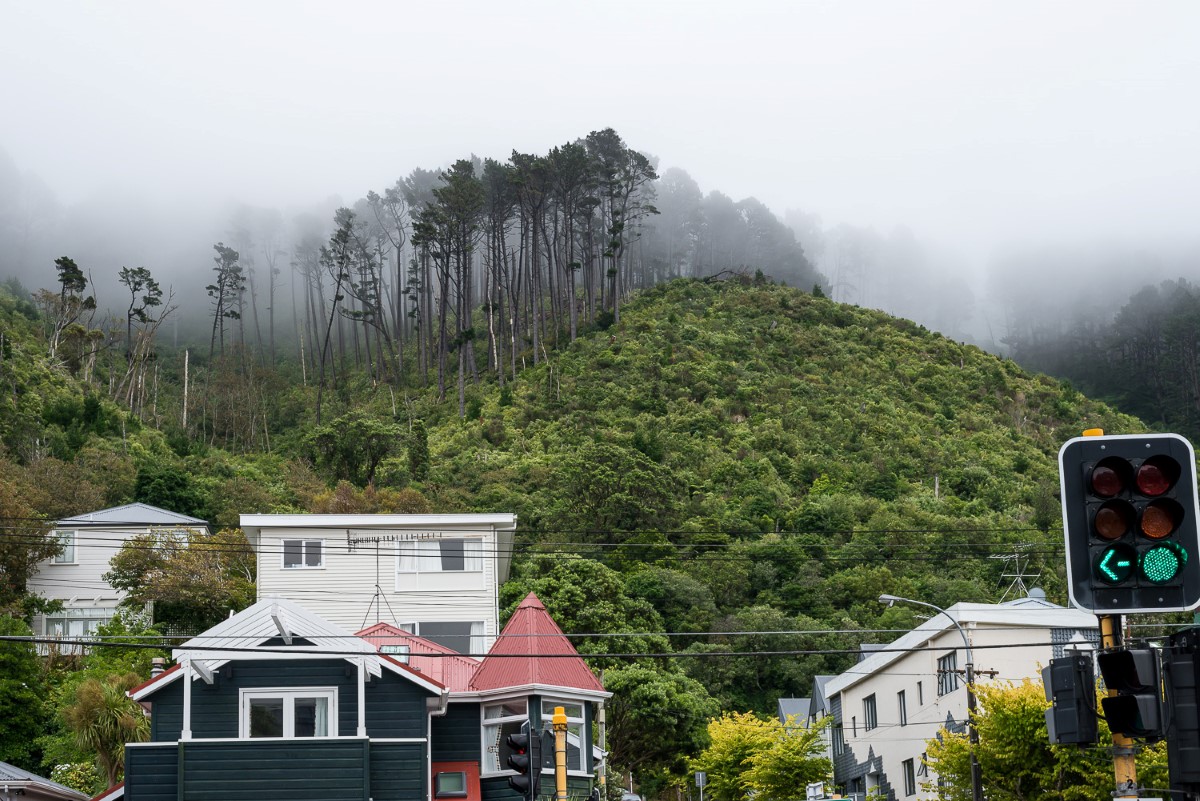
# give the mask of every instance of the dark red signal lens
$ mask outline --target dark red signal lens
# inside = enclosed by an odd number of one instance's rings
[[[1120,472],[1109,465],[1102,463],[1091,472],[1090,481],[1093,492],[1100,497],[1114,497],[1124,489],[1124,482]]]
[[[1136,472],[1136,483],[1138,491],[1147,496],[1156,497],[1168,492],[1180,476],[1180,467],[1176,461],[1166,456],[1154,456],[1144,462]]]

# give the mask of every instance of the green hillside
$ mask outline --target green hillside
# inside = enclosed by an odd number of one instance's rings
[[[885,609],[876,600],[884,591],[945,606],[963,600],[998,600],[1009,587],[1013,554],[1053,601],[1065,603],[1055,458],[1060,444],[1089,426],[1120,434],[1144,430],[1140,422],[1084,397],[1070,387],[904,321],[759,280],[677,281],[638,293],[621,310],[620,320],[545,354],[502,387],[492,380],[468,388],[463,418],[455,401],[438,402],[433,390],[349,380],[326,401],[326,425],[311,424],[315,388],[287,380],[287,364],[254,385],[271,411],[270,453],[231,453],[104,399],[97,378],[85,385],[69,365],[47,362],[35,310],[5,297],[3,319],[0,516],[55,516],[138,499],[234,526],[238,513],[282,511],[513,511],[519,515],[518,554],[500,602],[507,609],[534,590],[619,695],[612,709],[614,764],[626,759],[651,705],[675,715],[654,732],[659,751],[639,769],[646,775],[680,769],[679,755],[694,752],[705,719],[718,709],[770,711],[779,696],[807,696],[814,674],[838,672],[854,662],[860,643],[888,641],[918,620],[910,608]],[[171,408],[177,356],[166,353],[157,407]],[[368,476],[375,482],[366,492],[337,479]],[[0,549],[7,570],[17,557]]]

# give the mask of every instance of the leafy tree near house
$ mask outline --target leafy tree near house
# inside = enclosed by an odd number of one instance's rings
[[[38,657],[31,642],[3,641],[0,645],[0,735],[0,760],[28,770],[36,770],[38,758],[35,740],[43,731],[43,709],[44,683]],[[32,637],[31,629],[21,620],[5,615],[0,617],[0,636]]]
[[[127,691],[141,683],[144,679],[135,673],[111,674],[103,679],[87,678],[76,689],[72,703],[63,709],[63,715],[74,735],[78,746],[94,753],[99,767],[103,772],[107,788],[120,782],[124,772],[125,746],[127,742],[143,742],[149,739],[149,721],[138,704],[126,695]]]
[[[175,532],[158,532],[136,537],[126,542],[111,561],[111,569],[104,577],[112,586],[127,593],[124,603],[135,608],[153,602],[156,622],[165,626],[181,627],[194,634],[204,630],[226,618],[231,611],[240,611],[255,601],[256,557],[241,529],[224,529],[211,534],[193,534],[183,539]]]
[[[691,764],[693,770],[706,771],[708,778],[707,795],[715,801],[739,801],[752,796],[760,796],[778,801],[798,801],[805,798],[807,784],[828,779],[833,765],[822,755],[821,724],[806,728],[793,725],[785,726],[776,718],[762,718],[750,713],[728,712],[708,723],[709,746]]]
[[[719,711],[718,704],[700,684],[679,670],[643,664],[629,664],[604,671],[604,687],[614,695],[606,705],[608,726],[609,760],[616,770],[632,772],[643,791],[663,782],[669,774],[684,772],[687,758],[696,756],[708,742],[707,725],[710,718]]]
[[[1043,716],[1048,705],[1041,683],[1027,680],[1019,684],[979,685],[976,690],[980,711],[976,722],[980,740],[978,753],[985,794],[988,798],[1027,801],[1106,801],[1111,797],[1114,784],[1111,751],[1111,734],[1102,718],[1098,746],[1084,748],[1050,744]],[[927,765],[942,780],[939,787],[929,786],[943,801],[967,801],[971,798],[970,747],[965,733],[955,734],[943,729],[927,745]],[[1147,787],[1168,787],[1165,743],[1143,746],[1137,757],[1138,782]]]
[[[95,637],[114,647],[93,646],[80,662],[66,661],[74,670],[66,669],[54,659],[48,675],[46,730],[35,743],[42,754],[41,773],[82,792],[94,795],[110,784],[109,766],[122,765],[123,749],[118,754],[116,739],[129,733],[129,741],[144,740],[147,732],[132,716],[145,720],[140,707],[125,696],[123,690],[149,678],[153,658],[167,656],[167,651],[145,647],[158,632],[150,626],[148,616],[127,610],[119,610],[115,617],[98,628]]]

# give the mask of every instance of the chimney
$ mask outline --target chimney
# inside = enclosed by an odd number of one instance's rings
[[[165,671],[165,658],[159,657],[152,658],[151,677],[152,678],[156,677]]]

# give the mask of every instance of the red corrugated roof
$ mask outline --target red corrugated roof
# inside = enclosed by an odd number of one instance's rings
[[[603,692],[603,687],[554,621],[534,593],[530,593],[520,604],[471,679],[470,689],[481,691],[536,684]]]
[[[459,654],[453,650],[399,629],[387,623],[379,623],[361,631],[356,635],[368,641],[378,650],[384,645],[407,645],[410,649],[407,666],[424,676],[442,684],[452,691],[467,691],[472,676],[480,665],[479,660]],[[395,661],[400,661],[397,656],[383,654]]]
[[[127,691],[127,695],[132,697],[142,690],[152,685],[164,680],[172,674],[176,673],[181,669],[180,665],[176,664],[167,669],[136,686]]]

